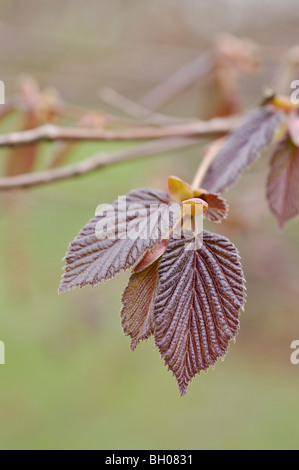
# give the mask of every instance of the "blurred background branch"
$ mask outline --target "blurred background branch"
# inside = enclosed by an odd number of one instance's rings
[[[196,121],[168,126],[136,128],[130,128],[122,130],[97,129],[61,127],[53,125],[46,125],[29,130],[19,132],[15,132],[5,135],[0,135],[0,147],[14,147],[28,145],[42,142],[65,141],[79,142],[80,141],[125,141],[148,140],[170,137],[211,137],[230,132],[235,129],[240,120],[239,118],[233,117],[231,118],[215,119],[208,121]]]
[[[92,156],[75,165],[61,168],[48,170],[43,172],[38,172],[19,175],[19,176],[0,178],[0,191],[32,187],[51,183],[84,175],[91,172],[119,163],[123,163],[132,160],[155,155],[161,155],[164,153],[198,144],[198,140],[192,139],[174,137],[174,138],[163,139],[155,142],[134,147],[130,149],[113,153],[103,154]]]
[[[107,449],[192,449],[297,448],[299,440],[298,423],[298,371],[290,362],[290,345],[299,332],[298,287],[299,228],[297,219],[281,235],[267,210],[264,192],[268,163],[267,154],[226,196],[230,205],[229,217],[216,231],[228,237],[239,247],[247,280],[248,300],[237,343],[232,347],[224,366],[195,380],[186,400],[179,400],[173,383],[164,371],[151,342],[141,345],[137,355],[132,354],[119,326],[119,295],[128,278],[124,273],[113,282],[88,291],[79,290],[60,298],[56,295],[64,255],[69,242],[93,214],[97,204],[115,200],[117,196],[139,187],[166,188],[167,177],[172,173],[187,181],[194,179],[197,167],[212,142],[211,136],[191,138],[174,138],[146,143],[126,141],[75,141],[36,142],[23,146],[1,148],[0,169],[2,183],[30,182],[58,174],[81,171],[85,164],[103,163],[133,152],[162,152],[161,144],[173,149],[161,158],[133,158],[120,165],[107,165],[103,171],[86,173],[84,178],[68,178],[57,185],[44,185],[31,191],[16,189],[0,193],[0,286],[1,304],[0,337],[7,344],[7,365],[0,370],[0,443],[4,449],[98,448]],[[0,106],[0,136],[5,139],[13,131],[24,133],[48,124],[68,129],[77,128],[94,132],[154,129],[243,115],[260,100],[261,92],[266,84],[282,94],[290,95],[290,81],[299,79],[298,54],[299,0],[212,0],[91,0],[84,2],[73,0],[2,0],[0,6],[1,78],[6,84],[7,106]]]

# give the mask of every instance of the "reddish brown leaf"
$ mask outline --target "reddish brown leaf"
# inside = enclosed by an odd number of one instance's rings
[[[21,97],[25,105],[21,120],[20,130],[23,131],[29,130],[39,126],[40,124],[38,117],[37,106],[40,95],[40,91],[37,82],[29,76],[24,76],[20,78],[18,86]],[[22,147],[15,147],[10,151],[5,174],[8,176],[15,176],[21,174],[28,173],[33,170],[36,160],[38,149],[37,144],[33,144]]]
[[[202,370],[206,370],[216,362],[217,358],[225,356],[229,342],[236,334],[239,327],[239,313],[244,304],[244,288],[243,275],[237,251],[233,244],[228,240],[220,235],[204,232],[203,245],[199,250],[188,249],[188,244],[192,243],[193,239],[170,240],[167,250],[160,262],[159,273],[159,287],[155,307],[155,333],[156,343],[166,364],[176,377],[182,396],[186,393],[189,381]]]
[[[121,313],[122,323],[123,329],[125,334],[131,337],[131,349],[134,350],[140,340],[147,339],[153,332],[153,309],[157,286],[159,261],[156,262],[141,272],[132,274],[127,287],[123,295],[122,300],[124,306]]]
[[[59,292],[63,292],[76,287],[82,287],[88,284],[94,286],[101,281],[110,279],[122,270],[127,270],[140,261],[146,251],[154,246],[168,233],[169,229],[178,217],[169,212],[170,199],[166,193],[149,189],[134,190],[126,196],[121,198],[100,215],[91,220],[82,230],[79,235],[71,244],[67,255],[65,272]],[[105,224],[107,229],[106,236],[102,229],[98,234],[98,224]],[[175,208],[179,211],[178,204]]]
[[[280,227],[283,227],[287,221],[299,214],[299,148],[297,147],[289,140],[283,142],[272,158],[270,168],[270,172],[267,184],[267,196],[270,207],[277,219]]]
[[[219,35],[216,39],[216,45],[218,53],[226,63],[230,64],[235,67],[235,69],[244,74],[251,75],[257,71],[259,64],[258,53],[258,49],[257,45],[253,42],[247,39],[241,39],[230,34],[225,33]]]
[[[242,105],[240,97],[240,92],[238,84],[238,75],[233,65],[231,64],[221,62],[214,67],[214,72],[213,74],[204,86],[203,93],[201,94],[200,113],[200,117],[205,120],[222,117],[230,116],[239,113]]]
[[[32,171],[34,167],[36,161],[38,149],[37,143],[23,147],[16,147],[11,150],[9,154],[5,175],[8,176],[15,176],[21,174],[28,173]],[[39,124],[35,112],[30,110],[25,113],[22,122],[21,130],[25,131],[37,127]]]
[[[225,200],[218,195],[217,194],[207,193],[201,193],[199,197],[207,203],[209,207],[208,210],[205,215],[208,220],[215,222],[219,222],[223,219],[227,217],[228,211],[228,206]]]
[[[166,238],[165,240],[161,240],[158,244],[148,251],[145,254],[141,260],[138,264],[134,269],[134,273],[138,273],[142,271],[151,265],[161,257],[165,252],[167,248],[168,244],[168,240]]]
[[[260,155],[263,148],[271,143],[277,130],[282,122],[286,119],[286,115],[282,112],[274,109],[274,107],[267,105],[254,110],[239,128],[229,137],[225,146],[219,153],[210,168],[202,184],[203,188],[214,193],[219,193],[234,184],[242,171],[255,162]]]

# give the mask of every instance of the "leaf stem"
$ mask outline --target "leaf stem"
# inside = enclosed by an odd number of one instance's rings
[[[206,175],[214,160],[223,146],[224,146],[226,139],[227,138],[222,138],[215,141],[210,145],[209,145],[208,149],[200,166],[199,167],[194,179],[192,183],[192,188],[195,190],[200,189],[200,187]]]

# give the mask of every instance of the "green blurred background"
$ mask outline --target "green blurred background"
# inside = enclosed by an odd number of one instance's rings
[[[265,184],[268,162],[265,156],[227,195],[231,208],[231,217],[221,226],[213,226],[214,230],[229,236],[240,251],[247,281],[248,299],[236,344],[232,344],[224,364],[220,361],[213,370],[194,379],[186,396],[181,399],[174,379],[164,366],[152,341],[141,344],[133,354],[120,326],[120,296],[130,275],[122,274],[109,283],[57,296],[63,264],[62,259],[70,242],[93,214],[97,204],[112,201],[133,188],[148,186],[164,189],[170,173],[191,181],[200,160],[201,148],[194,148],[165,156],[127,163],[78,179],[21,193],[20,203],[10,206],[6,195],[0,193],[0,307],[0,338],[6,345],[6,366],[0,366],[0,449],[299,449],[299,368],[290,363],[291,342],[299,338],[298,274],[299,240],[299,220],[292,221],[283,233],[279,230],[265,203]],[[100,87],[110,86],[136,100],[177,69],[210,47],[217,34],[223,31],[250,38],[269,49],[257,75],[242,81],[244,105],[252,105],[259,101],[263,87],[273,80],[273,54],[279,65],[286,50],[296,44],[299,10],[298,1],[253,2],[221,0],[214,1],[120,0],[74,1],[0,0],[1,79],[5,81],[7,93],[14,93],[16,79],[20,74],[29,73],[35,76],[42,86],[55,86],[69,102],[106,110],[99,97]],[[200,90],[195,86],[169,104],[163,111],[185,117],[201,115]],[[78,161],[100,151],[121,149],[132,144],[78,144],[68,163]],[[11,128],[13,122],[7,121],[1,126],[1,133]],[[50,146],[44,145],[40,159],[47,158]],[[10,152],[1,151],[2,166]]]

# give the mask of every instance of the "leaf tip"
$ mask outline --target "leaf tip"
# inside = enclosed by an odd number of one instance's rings
[[[64,293],[67,289],[64,285],[63,282],[62,282],[59,287],[57,293],[58,291],[58,295],[60,295]]]
[[[133,340],[132,340],[130,344],[130,348],[133,353],[136,349],[138,342],[139,341]]]
[[[181,397],[184,397],[186,395],[188,387],[188,383],[186,382],[181,383],[181,382],[178,381],[179,392],[180,392]]]
[[[286,220],[281,218],[278,218],[278,226],[281,231],[284,230],[285,226],[286,226]]]

